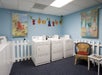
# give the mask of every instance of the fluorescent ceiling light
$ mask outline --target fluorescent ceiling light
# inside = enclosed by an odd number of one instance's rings
[[[56,0],[49,5],[55,7],[60,8],[73,1],[74,0]]]

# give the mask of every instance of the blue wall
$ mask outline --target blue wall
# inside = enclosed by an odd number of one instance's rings
[[[3,35],[7,37],[8,40],[17,40],[26,38],[27,39],[31,40],[31,37],[35,35],[47,35],[51,36],[55,34],[62,35],[67,34],[71,35],[72,39],[76,40],[81,39],[88,39],[86,38],[81,38],[81,34],[80,36],[81,32],[80,30],[81,26],[81,19],[80,12],[87,10],[90,10],[91,8],[80,11],[69,15],[64,16],[63,19],[63,25],[60,25],[60,24],[53,27],[54,26],[48,27],[48,26],[47,22],[46,25],[38,25],[37,22],[35,26],[33,25],[32,24],[30,17],[28,17],[28,35],[26,37],[22,37],[14,38],[12,36],[12,13],[20,13],[27,14],[31,16],[35,19],[37,20],[40,16],[41,19],[46,19],[47,17],[51,19],[52,20],[60,20],[60,17],[59,16],[49,15],[35,13],[25,12],[13,10],[3,9],[1,7],[0,12],[0,36],[4,36]],[[101,41],[102,39],[102,35],[101,31],[102,27],[102,8],[99,11],[99,38],[97,39],[91,39],[92,40],[97,40]],[[90,40],[90,38],[88,38],[89,40]],[[99,6],[101,7],[102,7],[102,6]]]
[[[84,39],[91,40],[89,39],[94,40],[98,41],[96,40],[102,41],[102,30],[101,32],[102,26],[102,6],[96,6],[91,8],[85,9],[84,10],[68,15],[64,16],[63,22],[63,26],[62,29],[63,27],[62,31],[63,33],[61,34],[67,34],[71,35],[72,39],[77,40],[82,39]],[[81,35],[81,17],[80,13],[83,11],[89,10],[93,8],[95,8],[96,7],[100,7],[99,12],[99,37],[95,39],[89,38],[82,38]]]
[[[99,9],[99,38],[95,39],[89,38],[82,38],[80,34],[81,34],[81,18],[80,14],[81,12],[86,10],[90,10],[91,8],[85,9],[81,11],[68,15],[64,16],[63,19],[63,25],[60,25],[60,24],[56,26],[52,27],[54,26],[48,27],[48,24],[44,25],[38,25],[37,22],[35,26],[33,26],[30,18],[29,16],[28,19],[28,35],[25,37],[23,37],[13,38],[11,32],[12,34],[12,13],[20,13],[27,14],[31,16],[35,19],[38,19],[40,17],[42,19],[44,19],[48,17],[49,18],[52,20],[60,20],[60,17],[59,16],[49,15],[35,13],[25,12],[13,10],[4,9],[0,9],[0,36],[6,36],[8,40],[20,40],[18,39],[22,40],[21,39],[23,40],[25,38],[31,40],[31,37],[35,35],[47,35],[51,36],[55,34],[61,35],[68,34],[72,36],[70,37],[74,40],[78,40],[81,39],[79,40],[83,39],[100,41],[102,44],[102,31],[101,33],[102,27],[102,7],[101,5],[99,6],[94,6],[97,7],[101,7],[101,9]],[[101,53],[102,55],[102,51],[101,49]],[[93,8],[95,7],[91,7]]]
[[[74,40],[91,40],[98,41],[102,43],[102,6],[100,5],[101,6],[96,6],[91,8],[85,9],[81,11],[68,15],[64,16],[63,23],[62,31],[63,33],[61,34],[65,35],[63,34],[68,34],[72,36],[70,37]],[[94,7],[99,7],[99,37],[95,39],[89,38],[82,38],[81,35],[81,17],[80,13],[83,11],[89,10],[93,8],[96,8]],[[101,47],[100,53],[102,56],[102,49]]]
[[[0,9],[0,36],[4,36],[3,35],[7,37],[8,40],[15,40],[24,39],[24,38],[24,37],[13,38],[12,35],[12,13],[20,13],[27,14],[31,16],[35,19],[37,20],[40,16],[41,19],[45,19],[50,18],[50,20],[58,20],[59,22],[60,18],[59,16],[49,15],[34,13],[26,12],[18,11],[14,10],[16,11],[12,10],[4,9]],[[46,25],[40,25],[42,24],[38,25],[37,22],[35,26],[31,24],[33,23],[32,22],[29,16],[28,18],[28,34],[25,38],[27,39],[31,40],[31,37],[35,35],[50,35],[51,36],[55,34],[61,35],[61,25],[60,24],[56,25],[53,27],[54,26],[48,27],[48,23],[44,24]]]

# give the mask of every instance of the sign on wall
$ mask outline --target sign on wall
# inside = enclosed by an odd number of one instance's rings
[[[97,38],[98,36],[98,9],[92,9],[92,10],[84,12],[81,13],[81,36],[87,38]]]
[[[15,37],[26,36],[28,31],[27,30],[28,25],[27,14],[22,14],[16,13],[12,13],[12,33],[13,37]]]

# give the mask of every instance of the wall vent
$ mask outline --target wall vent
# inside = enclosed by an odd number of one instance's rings
[[[48,5],[41,4],[37,3],[35,3],[33,7],[33,8],[38,9],[42,9],[42,10],[46,8]]]

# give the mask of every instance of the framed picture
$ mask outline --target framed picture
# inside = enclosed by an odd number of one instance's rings
[[[13,13],[12,16],[12,33],[13,37],[15,37],[26,36],[28,32],[27,29],[28,25],[27,14],[25,14]]]
[[[97,38],[98,36],[98,9],[94,9],[84,12],[81,13],[81,36],[87,38]]]

